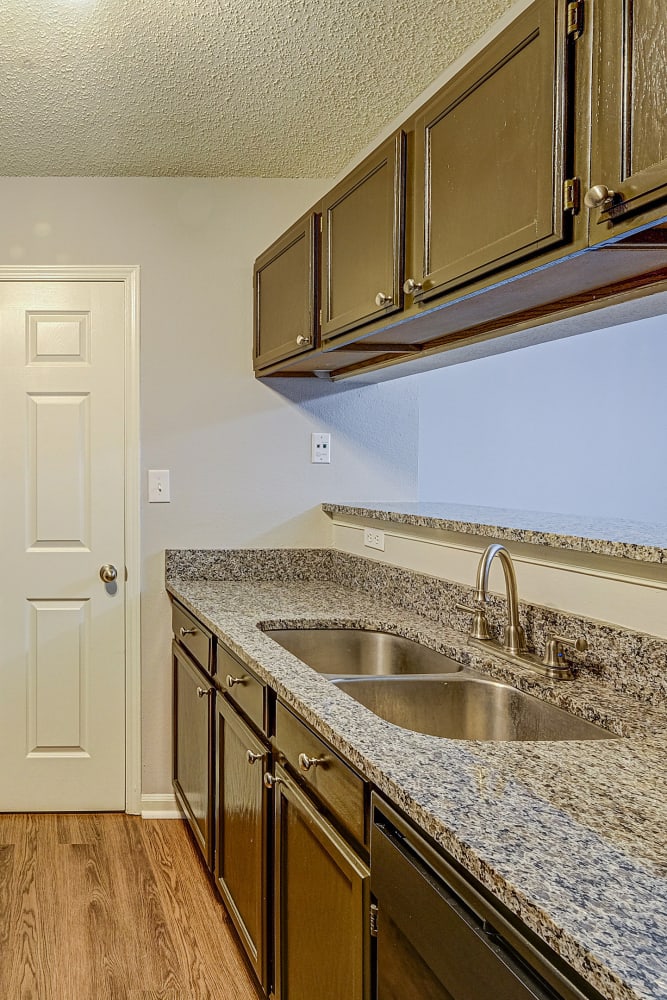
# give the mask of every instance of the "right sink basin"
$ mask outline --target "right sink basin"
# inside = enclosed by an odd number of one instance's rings
[[[375,677],[371,678],[336,678],[333,683],[386,721],[409,730],[451,739],[493,741],[512,741],[535,740],[543,741],[615,739],[615,734],[501,682],[465,674],[454,674],[446,678]]]

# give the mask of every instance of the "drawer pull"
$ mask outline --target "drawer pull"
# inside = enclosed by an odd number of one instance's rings
[[[236,677],[232,675],[228,674],[226,677],[226,683],[227,687],[231,688],[237,684],[246,684],[246,678],[242,676],[243,677]]]
[[[246,752],[246,757],[248,765],[252,765],[259,760],[263,759],[265,755],[262,753],[256,753],[249,749]]]
[[[181,637],[184,637],[188,635],[193,635],[197,634],[198,629],[194,628],[190,628],[180,627],[179,632]]]
[[[325,763],[325,758],[311,757],[304,753],[299,753],[298,759],[299,767],[304,771],[308,772],[311,768],[319,766]]]
[[[197,694],[200,699],[206,696],[210,695],[214,688],[204,689],[199,686],[198,685],[197,689]]]
[[[266,788],[271,790],[274,786],[279,785],[285,783],[283,779],[278,777],[274,777],[271,773],[266,772],[263,777],[263,782]]]

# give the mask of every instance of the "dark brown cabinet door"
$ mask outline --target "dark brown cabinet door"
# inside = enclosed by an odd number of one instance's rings
[[[539,0],[517,18],[422,110],[416,122],[414,272],[407,277],[417,283],[413,299],[418,302],[568,240],[570,227],[564,208],[563,192],[568,156],[568,38],[564,15],[565,5],[557,0]]]
[[[216,882],[260,982],[267,989],[267,894],[268,830],[267,795],[263,782],[269,759],[267,747],[258,739],[229,702],[219,695],[217,699],[217,751],[218,793],[216,806],[217,834],[215,874]]]
[[[213,855],[213,738],[213,704],[214,688],[210,681],[181,648],[175,642],[172,647],[173,655],[173,786],[180,805],[184,812],[208,867],[212,869]]]
[[[326,339],[402,309],[403,301],[402,285],[404,264],[405,172],[405,134],[401,131],[386,142],[327,195],[323,203],[323,284],[322,337]]]
[[[591,209],[590,241],[596,243],[627,231],[660,221],[667,217],[667,39],[664,0],[605,0],[595,4],[595,32],[596,74],[594,90],[592,133],[591,178],[600,207]],[[597,186],[603,186],[614,195],[606,198],[606,192]]]
[[[275,804],[275,967],[273,996],[279,1000],[369,1000],[369,871],[346,843],[297,787],[282,768],[276,767]]]
[[[317,346],[319,321],[317,248],[321,216],[309,212],[256,260],[254,271],[254,368],[260,369],[278,361],[310,350]]]

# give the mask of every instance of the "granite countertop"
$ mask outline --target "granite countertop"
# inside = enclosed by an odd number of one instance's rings
[[[667,524],[654,524],[617,519],[603,519],[595,517],[446,503],[412,503],[391,501],[347,504],[323,503],[322,510],[331,516],[364,517],[396,524],[404,524],[520,542],[658,564],[667,563]]]
[[[293,582],[184,580],[171,577],[166,587],[365,776],[472,873],[604,996],[613,1000],[667,1000],[667,714],[614,691],[598,678],[581,676],[575,681],[556,684],[467,646],[462,634],[346,586],[323,581]],[[511,680],[518,686],[611,729],[625,738],[575,743],[492,743],[445,740],[410,732],[384,722],[265,635],[259,627],[328,625],[381,628],[425,643],[480,671]]]

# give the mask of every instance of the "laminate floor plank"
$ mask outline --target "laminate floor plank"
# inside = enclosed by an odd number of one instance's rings
[[[107,837],[112,877],[118,907],[126,923],[133,928],[134,943],[128,958],[130,965],[130,980],[137,989],[178,989],[183,987],[179,974],[179,962],[162,905],[152,864],[146,849],[144,837],[144,824],[131,817],[121,816],[118,822],[109,825]]]
[[[230,924],[182,822],[170,820],[146,821],[121,814],[0,815],[0,1000],[256,1000],[260,995]]]
[[[191,839],[181,824],[166,824],[159,821],[147,821],[144,825],[144,835],[150,844],[155,865],[159,865],[161,875],[160,884],[166,911],[180,948],[182,954],[193,954],[193,939],[202,958],[203,979],[196,981],[191,977],[186,983],[186,996],[200,997],[212,1000],[255,1000],[261,995],[242,955],[230,920],[220,903],[211,883],[202,870]],[[201,876],[196,879],[186,877],[186,873],[195,871]]]
[[[5,968],[6,997],[18,1000],[39,1000],[38,986],[40,961],[37,928],[37,894],[35,880],[37,860],[37,823],[29,816],[23,824],[15,825],[12,837],[14,841],[13,850],[12,876],[9,885],[10,896],[6,910],[8,925],[0,933],[0,937],[7,939],[7,959],[2,963]]]

